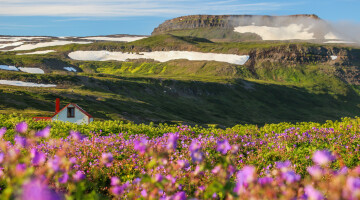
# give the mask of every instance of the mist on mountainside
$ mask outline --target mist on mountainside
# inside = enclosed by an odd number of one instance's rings
[[[281,41],[282,36],[286,38],[287,35],[289,38],[297,36],[305,40],[314,39],[319,39],[340,41],[355,42],[360,43],[360,24],[353,23],[349,22],[334,22],[326,21],[321,19],[315,15],[304,15],[282,16],[252,16],[243,16],[240,18],[236,16],[231,17],[230,20],[236,31],[241,31],[245,32],[248,31],[255,30],[259,32],[263,32],[263,38],[272,33],[273,37],[268,38],[277,38]],[[261,30],[257,27],[264,27]]]
[[[339,32],[343,34],[345,38],[349,38],[350,40],[354,41],[359,44],[360,44],[360,23],[358,23],[347,21],[342,21],[338,22],[332,22],[331,25]]]

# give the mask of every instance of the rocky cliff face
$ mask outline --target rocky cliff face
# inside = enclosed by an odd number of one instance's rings
[[[331,64],[336,65],[349,66],[353,64],[352,59],[355,53],[350,51],[345,48],[339,48],[331,46],[320,46],[316,47],[312,46],[307,46],[299,44],[290,44],[277,47],[274,47],[266,49],[255,49],[249,52],[251,58],[250,63],[257,63],[264,62],[279,63],[289,65],[309,64],[314,63],[323,63],[328,62]],[[336,56],[336,59],[333,59],[332,56]]]
[[[313,15],[302,15],[280,16],[265,16],[243,15],[190,15],[176,18],[166,21],[155,28],[152,34],[153,35],[165,33],[177,30],[192,29],[198,28],[215,27],[220,27],[226,29],[232,29],[237,26],[251,25],[255,23],[262,26],[276,26],[287,25],[296,21],[301,20],[305,21],[310,19],[313,20],[320,20],[319,16]]]

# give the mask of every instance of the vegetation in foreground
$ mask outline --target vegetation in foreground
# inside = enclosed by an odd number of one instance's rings
[[[13,118],[0,126],[7,126],[1,129],[0,154],[2,198],[36,199],[40,196],[45,199],[97,199],[101,198],[130,199],[211,199],[360,199],[360,189],[359,151],[360,141],[360,119],[345,118],[341,121],[329,121],[325,124],[309,123],[290,124],[286,123],[267,125],[263,127],[248,125],[240,125],[224,130],[220,129],[183,126],[170,126],[156,127],[143,125],[119,124],[111,121],[96,125],[103,130],[81,134],[77,129],[83,127],[65,124],[38,122],[19,122],[20,118]],[[58,138],[56,131],[67,127],[73,128],[69,135]],[[90,124],[88,131],[96,127]],[[38,126],[37,130],[30,130],[29,124],[31,128]],[[101,131],[115,127],[113,131]],[[119,127],[124,128],[122,132],[117,131]]]

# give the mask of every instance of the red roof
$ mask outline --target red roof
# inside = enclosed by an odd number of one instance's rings
[[[84,114],[90,118],[94,118],[92,116],[76,104],[72,103],[67,104],[65,107],[64,107],[58,112],[54,114],[51,118],[55,116],[70,105],[72,105],[77,108]]]
[[[51,121],[52,119],[52,117],[33,117],[33,120],[38,121]]]

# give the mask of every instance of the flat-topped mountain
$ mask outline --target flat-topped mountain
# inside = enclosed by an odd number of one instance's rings
[[[166,21],[155,28],[152,34],[153,35],[168,33],[179,36],[191,36],[209,39],[213,41],[237,41],[282,40],[303,40],[321,43],[345,43],[344,39],[340,33],[328,23],[320,18],[316,15],[301,15],[279,16],[240,15],[191,15],[176,18]]]

